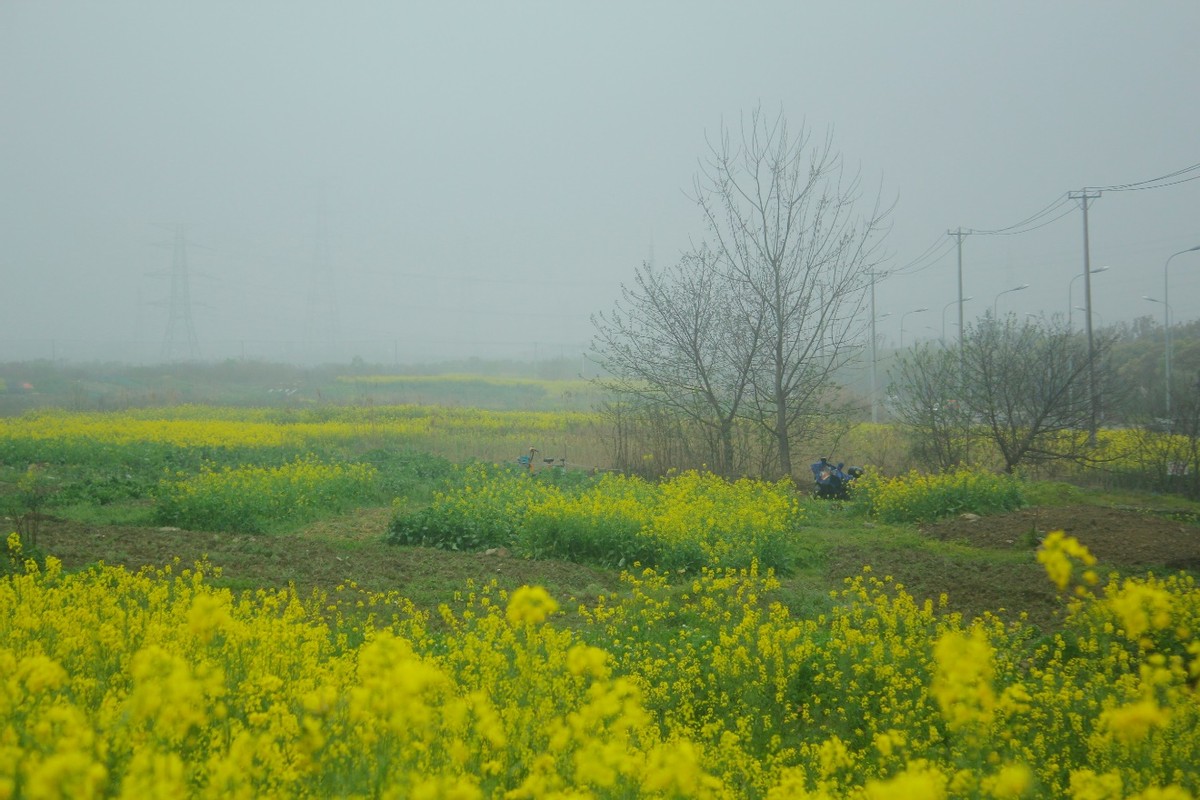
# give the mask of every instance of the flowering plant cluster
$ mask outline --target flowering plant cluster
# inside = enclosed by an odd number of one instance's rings
[[[928,522],[939,518],[967,512],[982,514],[1013,510],[1024,505],[1021,480],[1013,476],[982,469],[959,468],[938,473],[923,473],[913,470],[906,474],[888,478],[871,469],[854,482],[854,500],[871,516],[888,523]]]
[[[156,495],[156,515],[160,523],[192,529],[260,533],[281,526],[313,520],[325,514],[347,510],[378,499],[375,467],[360,463],[324,463],[313,454],[276,467],[249,466],[216,468],[207,466],[195,475],[182,474],[160,481]]]
[[[828,614],[797,619],[772,598],[778,581],[758,568],[707,570],[681,584],[656,569],[626,572],[623,590],[580,609],[572,625],[560,625],[560,601],[537,585],[506,592],[494,584],[470,585],[432,621],[397,593],[364,593],[350,583],[328,596],[299,597],[294,591],[229,592],[210,585],[211,567],[172,565],[135,574],[105,566],[66,575],[53,557],[0,580],[0,797],[36,797],[823,798],[1031,798],[1187,800],[1200,793],[1200,706],[1194,686],[1200,677],[1200,591],[1187,577],[1092,580],[1086,548],[1060,535],[1043,544],[1049,576],[1064,589],[1065,614],[1059,632],[1040,636],[1023,622],[990,615],[968,622],[935,601],[918,602],[892,581],[867,570],[833,594]]]
[[[8,465],[36,464],[54,491],[52,502],[83,507],[157,500],[152,514],[142,502],[134,512],[160,523],[202,529],[253,531],[281,528],[344,510],[353,503],[386,505],[392,497],[423,496],[447,470],[449,461],[434,453],[450,451],[460,457],[480,451],[519,452],[531,436],[571,443],[589,426],[587,415],[541,412],[497,412],[417,406],[282,408],[225,408],[185,405],[173,407],[98,413],[46,410],[0,420],[0,479],[10,479]],[[0,498],[9,517],[15,500]]]
[[[366,448],[415,449],[459,460],[504,459],[526,450],[531,440],[583,458],[599,458],[593,443],[597,415],[582,412],[504,411],[426,405],[241,408],[183,405],[112,412],[35,411],[18,417],[0,419],[0,460],[12,463],[41,461],[54,463],[111,465],[196,466],[204,460],[230,466],[249,460],[263,462],[272,457],[280,461],[314,452],[327,458],[350,457]]]
[[[637,562],[673,569],[697,569],[706,564],[741,568],[757,561],[767,567],[785,568],[790,550],[786,541],[794,535],[802,515],[790,484],[743,480],[730,482],[713,475],[691,471],[657,482],[608,473],[594,480],[561,481],[533,478],[519,471],[495,466],[474,465],[464,469],[450,488],[436,495],[429,507],[394,518],[389,532],[391,542],[463,549],[504,546],[529,557],[552,557],[621,567]]]

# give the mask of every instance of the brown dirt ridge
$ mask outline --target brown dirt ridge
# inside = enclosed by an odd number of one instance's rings
[[[965,515],[923,526],[922,531],[925,535],[944,541],[958,541],[977,547],[997,549],[1032,548],[1050,531],[1061,530],[1077,539],[1093,553],[1101,564],[1131,568],[1154,566],[1175,570],[1200,571],[1200,527],[1193,523],[1149,510],[1074,505],[1058,507],[1034,507],[1003,514],[984,516]]]
[[[395,591],[430,611],[443,602],[452,602],[460,589],[494,580],[505,590],[528,583],[542,584],[569,607],[619,590],[618,573],[563,561],[532,561],[497,553],[454,553],[428,548],[395,547],[382,541],[390,510],[366,509],[286,535],[253,535],[189,531],[165,528],[95,525],[49,517],[41,519],[38,549],[59,558],[67,570],[83,569],[101,562],[134,570],[168,564],[178,557],[181,569],[204,559],[223,571],[216,583],[236,590],[294,586],[304,596],[314,591],[333,593],[338,585],[352,582],[368,592]],[[951,553],[848,540],[832,549],[822,567],[827,579],[836,583],[858,574],[868,565],[879,575],[888,575],[918,600],[948,595],[950,610],[973,616],[990,611],[1023,612],[1038,626],[1056,626],[1062,610],[1061,599],[1032,554],[1048,532],[1060,529],[1080,540],[1099,559],[1099,569],[1129,575],[1152,573],[1162,575],[1184,570],[1200,575],[1200,524],[1150,509],[1073,505],[1028,508],[1009,513],[983,516],[965,515],[922,526],[922,536],[1014,557],[958,559]]]
[[[339,585],[353,584],[372,592],[397,592],[428,608],[452,599],[452,590],[465,587],[469,579],[478,585],[494,580],[506,590],[534,581],[554,588],[565,597],[587,598],[612,591],[618,584],[616,577],[587,566],[563,561],[529,561],[496,553],[455,553],[431,548],[399,547],[382,542],[389,509],[364,509],[331,522],[317,523],[302,531],[285,535],[260,535],[205,532],[157,527],[93,525],[49,516],[42,519],[36,542],[40,551],[58,558],[69,572],[102,563],[134,570],[166,566],[178,559],[179,569],[190,568],[202,561],[222,570],[216,584],[238,589],[295,587],[303,597],[314,591],[333,593]]]

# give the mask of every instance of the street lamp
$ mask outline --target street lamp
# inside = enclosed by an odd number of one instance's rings
[[[997,317],[998,302],[999,298],[1005,294],[1022,290],[1029,288],[1029,284],[1022,284],[1022,285],[1002,291],[996,295],[993,305],[993,318]]]
[[[1166,352],[1165,363],[1166,403],[1165,409],[1168,419],[1170,416],[1171,368],[1171,340],[1169,295],[1168,272],[1169,264],[1173,258],[1184,253],[1200,251],[1200,244],[1177,252],[1168,257],[1164,265],[1164,292],[1163,303],[1166,310],[1165,323],[1165,348]]]
[[[900,349],[902,350],[904,346],[904,321],[907,316],[916,313],[923,312],[929,309],[925,307],[921,307],[904,313],[901,315],[900,336]]]
[[[1084,273],[1080,273],[1072,278],[1069,283],[1069,296],[1068,331],[1072,330],[1072,309],[1077,307],[1073,306],[1073,285],[1075,281],[1083,277]],[[1111,267],[1107,266],[1103,266],[1090,270],[1090,274],[1095,274],[1107,271]]]
[[[1091,314],[1100,320],[1100,324],[1103,325],[1103,318],[1099,311],[1092,310]],[[1082,312],[1087,313],[1088,309],[1083,306],[1076,306],[1074,310],[1079,310]]]
[[[887,312],[877,317],[873,315],[871,321],[871,399],[872,423],[878,423],[877,372],[877,337],[875,331],[875,325],[877,320],[890,316],[892,312]],[[874,308],[874,300],[873,283],[872,286],[872,312]]]
[[[1169,303],[1161,299],[1143,295],[1143,299],[1150,302],[1162,304],[1164,309],[1165,353],[1164,361],[1165,369],[1165,399],[1166,417],[1170,418],[1170,393],[1171,355],[1171,341],[1169,336],[1170,326],[1173,315],[1173,311]]]
[[[973,297],[970,296],[957,300],[952,301],[943,308],[942,317],[942,330],[941,337],[943,348],[945,345],[945,334],[946,320],[945,316],[946,312],[951,306],[968,301],[973,299]]]

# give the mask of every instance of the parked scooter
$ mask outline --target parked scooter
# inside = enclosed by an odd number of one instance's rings
[[[539,471],[537,455],[541,452],[532,446],[527,454],[524,454],[518,457],[517,462],[521,469],[531,474],[535,474]],[[561,471],[565,471],[566,467],[566,461],[565,456],[555,458],[542,458],[541,461],[545,468]]]
[[[847,500],[854,481],[863,474],[863,469],[855,466],[845,467],[844,462],[840,462],[835,465],[824,457],[811,465],[816,487],[815,494],[818,498]]]

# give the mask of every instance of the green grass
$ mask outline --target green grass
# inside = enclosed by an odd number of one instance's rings
[[[1113,508],[1125,508],[1163,512],[1195,512],[1199,504],[1181,495],[1113,488],[1102,488],[1078,486],[1058,481],[1037,481],[1026,484],[1025,496],[1029,505],[1043,506],[1086,505]]]
[[[154,517],[155,509],[153,503],[137,500],[101,505],[80,502],[54,507],[54,514],[66,519],[86,524],[108,526],[149,526],[155,524]]]
[[[559,560],[449,552],[384,543],[386,531],[401,507],[409,513],[425,508],[456,467],[449,459],[413,450],[362,447],[339,463],[368,465],[376,471],[380,494],[349,508],[330,507],[325,514],[273,530],[270,538],[240,535],[227,528],[201,534],[194,531],[158,531],[151,491],[162,476],[162,465],[150,457],[117,469],[54,463],[45,467],[46,496],[41,500],[43,551],[64,556],[68,568],[82,568],[101,561],[137,567],[167,563],[177,555],[185,565],[206,556],[223,568],[222,585],[240,589],[284,587],[292,583],[304,591],[331,591],[348,580],[373,591],[399,591],[426,611],[435,612],[439,604],[453,601],[467,586],[496,580],[505,589],[528,583],[542,584],[569,609],[605,593],[622,590],[620,571]],[[869,565],[877,576],[890,575],[920,600],[948,594],[950,609],[969,615],[1006,608],[1026,610],[1039,624],[1052,625],[1059,603],[1033,555],[1036,530],[1014,531],[1015,545],[998,550],[940,541],[923,534],[916,524],[890,524],[869,520],[855,504],[803,500],[801,526],[785,541],[787,571],[776,596],[797,613],[817,616],[831,608],[829,593]],[[1119,507],[1168,516],[1194,517],[1200,506],[1182,498],[1142,492],[1104,490],[1048,481],[1023,485],[1025,503],[1037,507],[1074,506]],[[25,470],[0,465],[0,496],[4,514],[12,518],[22,511],[19,483]]]

